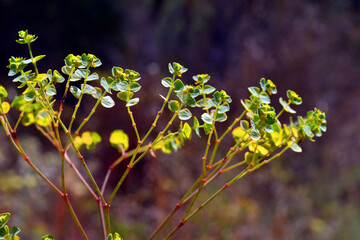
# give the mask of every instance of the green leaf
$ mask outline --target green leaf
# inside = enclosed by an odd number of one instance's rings
[[[120,91],[123,92],[128,91],[129,85],[127,82],[123,81],[122,81],[118,83],[115,83],[112,88],[113,89],[116,91]]]
[[[56,95],[57,91],[56,93],[56,89],[54,85],[52,84],[50,84],[46,89],[46,93],[47,95],[52,96]]]
[[[257,97],[258,97],[260,93],[260,89],[257,87],[249,87],[248,89],[252,95],[256,96]]]
[[[0,216],[0,228],[3,228],[7,222],[8,222],[11,214],[7,212],[8,213],[1,213]]]
[[[180,120],[186,120],[190,119],[192,115],[190,111],[186,108],[185,108],[181,110],[180,109],[178,116]]]
[[[179,102],[175,100],[171,100],[168,104],[168,109],[169,107],[170,111],[175,112],[179,110],[180,104]]]
[[[247,165],[250,165],[252,162],[254,158],[254,153],[248,152],[246,152],[245,155],[245,161]]]
[[[86,94],[93,95],[97,93],[95,88],[92,86],[88,84],[85,84],[84,90],[84,94]],[[81,88],[83,88],[83,84],[82,83]]]
[[[219,107],[218,112],[219,113],[224,113],[229,111],[230,109],[230,107],[228,103],[225,103]]]
[[[105,108],[110,108],[114,106],[115,104],[115,103],[111,97],[109,96],[105,96],[101,101],[102,106],[107,107]]]
[[[68,66],[63,66],[61,69],[61,70],[64,74],[69,75],[71,74],[72,67]]]
[[[114,240],[113,237],[112,233],[110,233],[107,238],[106,240]]]
[[[87,71],[83,69],[77,69],[74,73],[73,77],[74,76],[80,79],[81,78],[85,78],[86,76]]]
[[[8,94],[6,90],[5,87],[4,87],[0,85],[0,98],[5,98],[9,95]]]
[[[294,152],[302,152],[302,150],[300,146],[296,143],[292,143],[291,148]]]
[[[34,100],[36,98],[36,94],[35,91],[31,90],[27,92],[26,92],[24,96],[24,99],[29,102]]]
[[[55,240],[55,237],[51,235],[46,235],[42,237],[41,240]]]
[[[186,105],[190,106],[191,107],[195,107],[196,105],[196,101],[193,99],[195,98],[193,98],[189,95],[187,95],[186,98]]]
[[[18,227],[14,226],[13,226],[10,231],[10,238],[13,238],[15,236],[21,231]]]
[[[134,106],[135,105],[139,102],[139,98],[134,98],[130,100],[126,103],[126,107]]]
[[[192,131],[190,125],[187,123],[185,123],[182,129],[182,130],[184,134],[187,139],[191,139],[192,135]]]
[[[122,130],[115,130],[113,131],[112,131],[110,136],[109,141],[111,145],[119,150],[119,152],[122,152],[122,147],[125,152],[129,147],[129,138],[127,134]]]
[[[106,92],[111,93],[111,90],[107,81],[106,78],[102,77],[100,81],[100,85],[104,88]]]
[[[282,106],[283,106],[284,110],[290,113],[294,113],[293,114],[297,112],[295,111],[291,108],[287,102],[285,102],[280,96],[279,101]]]
[[[206,94],[209,94],[215,91],[216,89],[213,87],[209,85],[205,85],[204,88],[203,92]]]
[[[4,239],[8,236],[9,230],[7,226],[6,225],[2,228],[0,228],[0,239]]]
[[[99,76],[96,72],[91,74],[84,80],[89,81],[98,80],[99,78]]]
[[[312,132],[310,127],[307,125],[303,127],[303,129],[306,135],[311,138],[315,136],[314,135],[313,132]]]
[[[193,122],[193,129],[194,129],[196,134],[200,137],[201,137],[200,134],[199,129],[199,125],[200,125],[198,120],[194,115]]]
[[[213,122],[213,117],[211,116],[207,113],[203,113],[201,116],[201,118],[205,123],[212,124]]]
[[[141,88],[140,84],[136,83],[138,82],[134,82],[130,84],[130,91],[134,92],[138,92]]]
[[[79,99],[81,95],[81,91],[78,87],[74,86],[70,86],[70,91],[74,96],[75,98]]]
[[[178,92],[182,90],[184,87],[184,86],[183,82],[179,79],[177,79],[174,83],[174,92]]]
[[[127,101],[133,96],[133,93],[131,92],[125,91],[127,92],[119,92],[117,95],[117,97],[121,100],[126,102]]]
[[[161,81],[161,83],[164,87],[168,88],[171,87],[172,83],[172,79],[168,77],[165,78],[164,77]]]
[[[266,104],[270,104],[270,102],[271,102],[269,97],[267,93],[265,92],[261,92],[259,95],[259,101]]]
[[[265,132],[270,133],[274,132],[274,131],[271,125],[268,125],[264,127]]]
[[[246,131],[249,130],[249,122],[245,120],[241,120],[240,122],[240,126],[242,130]]]
[[[46,56],[47,55],[40,55],[35,57],[34,58],[35,63],[36,62],[40,60]]]
[[[260,132],[256,129],[251,129],[249,133],[249,134],[251,138],[251,139],[256,141],[260,139],[261,137]]]
[[[203,127],[205,134],[207,135],[211,132],[212,128],[212,125],[207,123],[205,123]]]
[[[218,122],[225,122],[227,120],[227,116],[226,113],[217,113],[215,121],[216,120]]]
[[[265,78],[261,78],[260,80],[260,84],[262,91],[266,91],[266,82]]]
[[[276,123],[275,122],[272,126],[273,130],[278,133],[282,132],[281,131],[281,127]]]
[[[91,95],[96,99],[98,99],[102,96],[102,92],[101,88],[97,87],[95,87],[95,90],[97,92]]]
[[[172,74],[174,74],[175,71],[174,70],[171,63],[168,64],[169,72]]]

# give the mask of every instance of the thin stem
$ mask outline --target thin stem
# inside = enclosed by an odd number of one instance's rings
[[[64,194],[63,198],[73,219],[74,219],[75,223],[81,234],[83,238],[83,239],[87,240],[88,238],[83,228],[74,211],[69,200],[68,195],[69,194]]]
[[[28,45],[28,48],[31,59],[35,70],[37,76],[39,74],[38,70],[37,65],[34,59],[31,48],[30,43],[26,44]]]
[[[76,117],[77,112],[80,106],[82,99],[84,95],[84,92],[86,84],[86,82],[88,81],[84,80],[84,82],[81,89],[81,93],[78,101],[76,105],[75,104],[75,108],[70,122],[68,129],[70,133],[71,132],[72,126]],[[84,79],[85,79],[88,77],[89,70],[90,66],[89,65],[86,69],[86,74]]]
[[[104,213],[103,208],[101,201],[98,201],[99,209],[100,216],[100,220],[102,228],[104,240],[105,239],[107,238],[106,225],[104,217]]]
[[[137,139],[137,141],[141,144],[140,140],[141,142],[140,138],[137,127],[136,128],[136,124],[131,110],[130,111],[130,107],[128,105],[127,110],[131,120],[132,125],[136,135]]]

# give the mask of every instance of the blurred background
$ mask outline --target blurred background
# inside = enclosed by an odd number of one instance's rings
[[[261,76],[272,80],[278,87],[276,98],[284,96],[287,89],[295,90],[303,99],[303,105],[296,108],[297,114],[304,115],[315,106],[327,113],[328,131],[314,143],[302,143],[303,153],[287,153],[275,162],[247,176],[215,200],[175,235],[174,239],[241,239],[248,240],[303,239],[360,240],[360,133],[359,129],[360,117],[360,0],[254,0],[250,1],[160,0],[76,0],[48,1],[0,0],[0,44],[0,83],[6,86],[12,99],[18,91],[7,75],[8,59],[12,56],[28,56],[26,47],[15,43],[18,31],[27,29],[40,38],[31,46],[35,55],[48,55],[38,63],[40,71],[62,68],[64,58],[69,54],[93,53],[104,63],[99,71],[106,76],[114,65],[136,70],[142,75],[141,103],[132,110],[141,133],[145,134],[161,105],[160,93],[165,93],[159,81],[168,74],[167,63],[177,61],[190,69],[183,77],[185,83],[192,83],[191,76],[200,73],[210,73],[212,85],[227,92],[233,98],[231,121],[242,109],[239,101],[250,96],[246,87],[257,86]],[[120,232],[124,239],[145,239],[171,210],[199,174],[205,139],[195,138],[175,155],[158,154],[157,158],[148,157],[131,172],[112,207],[113,230]],[[0,212],[10,211],[13,215],[10,224],[22,228],[21,239],[38,239],[49,232],[58,239],[79,239],[79,235],[61,199],[40,180],[13,149],[2,130],[0,136]],[[98,182],[102,182],[108,166],[120,155],[106,143],[112,129],[124,129],[132,139],[132,147],[136,143],[127,113],[120,107],[115,109],[99,109],[87,129],[100,132],[104,143],[94,151],[84,151],[84,155]],[[54,181],[58,175],[60,159],[52,147],[32,128],[20,127],[19,137],[34,162]],[[70,170],[66,172],[71,180],[70,198],[91,239],[101,239],[97,206]],[[125,164],[116,169],[108,186],[114,186],[121,172],[126,168]],[[86,116],[93,104],[87,104],[80,109],[79,116]],[[207,196],[224,183],[223,178],[207,190]],[[159,127],[169,119],[165,114],[160,120]],[[66,103],[69,108],[75,104],[70,96]],[[9,119],[16,121],[14,112]],[[225,147],[218,152],[225,153]]]

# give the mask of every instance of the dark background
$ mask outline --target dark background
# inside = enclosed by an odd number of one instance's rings
[[[245,178],[212,203],[177,234],[176,239],[360,239],[360,166],[359,162],[360,82],[360,0],[329,0],[325,1],[287,0],[268,1],[264,0],[242,1],[169,0],[119,1],[102,0],[62,1],[40,1],[0,0],[0,81],[14,96],[16,89],[7,75],[7,59],[11,56],[28,56],[26,47],[15,43],[18,31],[25,29],[40,37],[33,45],[34,55],[48,55],[39,64],[40,72],[49,69],[60,69],[67,54],[93,53],[102,60],[101,74],[107,75],[113,65],[136,70],[142,74],[141,103],[133,109],[140,132],[144,133],[151,123],[162,102],[157,93],[164,92],[159,80],[167,75],[167,62],[177,61],[190,69],[183,77],[184,82],[191,83],[191,76],[198,73],[210,73],[213,86],[226,90],[232,99],[233,118],[241,109],[239,100],[248,97],[247,87],[257,85],[261,76],[270,79],[278,86],[279,96],[284,96],[286,90],[291,89],[303,96],[303,104],[295,109],[302,115],[315,106],[327,113],[328,131],[314,143],[302,143],[303,154],[289,153],[277,161]],[[149,157],[132,172],[113,207],[114,230],[120,231],[125,239],[145,239],[154,228],[172,208],[199,173],[204,142],[194,140],[174,156],[160,155],[155,160]],[[59,239],[79,239],[62,201],[38,179],[13,150],[2,132],[0,136],[0,212],[12,211],[12,222],[22,229],[21,239],[38,239],[47,232]],[[22,128],[20,138],[32,158],[50,176],[57,176],[60,160],[45,141],[36,141],[38,134],[28,128]],[[134,137],[125,111],[100,109],[87,129],[100,131],[105,143],[112,128],[121,128]],[[99,238],[97,210],[80,183],[73,182],[72,195],[88,233]],[[101,182],[109,164],[118,156],[117,151],[103,145],[102,148],[85,154],[90,167],[95,170],[97,179]],[[92,108],[92,104],[82,107],[80,114],[84,115]],[[70,98],[67,103],[69,108],[74,101]],[[166,123],[166,115],[159,123]],[[109,183],[116,184],[116,176]]]

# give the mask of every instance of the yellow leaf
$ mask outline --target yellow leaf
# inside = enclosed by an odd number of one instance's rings
[[[121,150],[120,147],[121,145],[125,151],[129,148],[129,138],[127,134],[122,131],[124,130],[114,130],[111,134],[109,140],[109,141],[111,145],[119,150]]]
[[[2,105],[2,109],[4,114],[8,113],[10,109],[10,104],[7,102],[3,102]]]
[[[82,142],[87,145],[91,145],[92,143],[92,138],[90,132],[84,132],[81,137]]]

